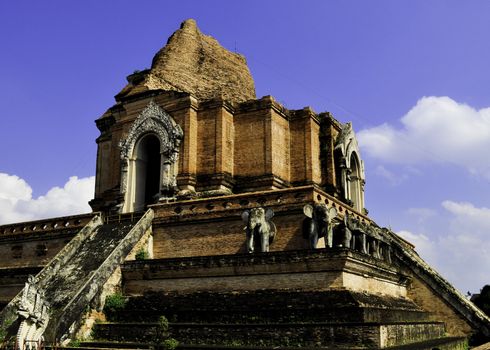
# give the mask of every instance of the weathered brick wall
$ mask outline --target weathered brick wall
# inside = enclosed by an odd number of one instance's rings
[[[402,298],[406,297],[405,286],[399,281],[404,279],[397,269],[374,258],[346,249],[308,250],[303,250],[233,255],[224,255],[176,258],[126,264],[123,269],[125,292],[134,295],[143,294],[147,290],[162,291],[175,291],[188,293],[198,291],[245,291],[267,289],[288,289],[308,291],[345,289],[373,294]]]
[[[270,111],[266,109],[262,109],[257,111],[256,110],[235,115],[234,119],[235,133],[234,156],[234,175],[241,176],[257,176],[265,174],[269,174],[273,171],[270,156]]]
[[[291,148],[290,175],[290,180],[292,184],[309,184],[313,183],[320,184],[321,180],[320,149],[319,134],[319,125],[313,112],[309,109],[296,111],[295,116],[290,121],[290,128],[291,132],[290,141]]]
[[[234,167],[234,144],[235,134],[234,130],[233,117],[232,113],[228,110],[223,108],[221,111],[221,115],[220,126],[217,130],[222,130],[218,144],[220,144],[221,153],[217,155],[218,161],[218,166],[217,171],[227,173],[233,175]]]
[[[270,251],[278,251],[308,248],[308,242],[302,237],[303,207],[306,203],[318,202],[325,203],[329,206],[335,205],[339,210],[340,217],[347,210],[360,220],[369,220],[364,216],[360,215],[326,194],[311,186],[272,191],[251,193],[154,205],[155,219],[153,224],[154,234],[154,253],[156,258],[162,258],[227,254],[246,252],[246,235],[244,231],[245,224],[241,218],[242,211],[257,207],[272,208],[275,213],[273,220],[277,229],[277,235],[270,247]]]
[[[241,218],[241,211],[232,210],[229,217],[224,217],[218,220],[197,220],[180,225],[176,223],[171,225],[154,225],[154,250],[155,258],[163,258],[226,254],[242,253],[246,252],[246,235],[244,229],[246,225]],[[291,215],[278,215],[272,219],[277,228],[277,235],[270,247],[271,251],[289,250],[306,248],[307,244],[301,233],[301,223],[304,217],[302,212],[298,212]]]
[[[280,113],[275,110],[271,110],[271,124],[270,128],[271,134],[271,154],[270,154],[272,165],[272,174],[288,182],[290,181],[290,133],[289,122],[284,114]]]
[[[410,298],[418,305],[424,309],[432,313],[434,319],[446,322],[446,330],[449,335],[456,336],[467,336],[472,333],[472,328],[449,304],[442,299],[439,293],[445,293],[441,290],[438,294],[434,291],[426,284],[417,277],[412,274],[412,280],[411,284],[407,289],[409,299]],[[406,274],[411,274],[408,270]]]
[[[8,242],[4,242],[0,244],[0,268],[39,266],[44,265],[52,259],[70,240],[77,232],[71,232],[70,234],[66,234],[61,237],[54,237],[50,238],[44,237],[38,237],[38,239],[21,240]]]
[[[338,127],[332,119],[324,128],[323,144],[327,154],[321,155],[319,116],[309,108],[290,112],[270,96],[233,105],[227,101],[218,98],[200,101],[185,93],[163,91],[156,93],[149,93],[114,106],[97,123],[103,126],[103,120],[109,121],[111,117],[115,121],[98,139],[98,150],[95,210],[106,209],[104,205],[109,206],[113,205],[119,194],[121,170],[120,148],[118,143],[126,138],[136,118],[152,99],[171,116],[182,129],[184,136],[180,146],[177,182],[180,189],[203,191],[228,188],[236,193],[283,188],[308,184],[329,184],[328,191],[335,185],[335,171],[333,157],[333,147]]]
[[[169,112],[177,123],[182,128],[184,135],[184,137],[181,143],[179,153],[179,164],[178,171],[179,173],[177,178],[178,184],[182,189],[193,189],[195,185],[197,168],[198,128],[197,101],[189,96],[189,107]]]
[[[290,179],[291,183],[302,183],[311,177],[311,167],[308,161],[308,154],[311,144],[307,126],[307,118],[296,118],[290,121],[290,136],[291,140],[290,145],[291,150],[290,155]]]
[[[0,226],[0,268],[21,267],[34,267],[43,266],[53,258],[78,232],[95,214],[83,214],[85,215],[68,216]]]
[[[216,172],[217,154],[218,130],[220,130],[220,125],[218,125],[218,121],[220,113],[220,107],[215,107],[210,109],[199,111],[198,116],[198,122],[197,126],[198,130],[197,139],[198,144],[197,151],[198,156],[197,159],[197,174],[212,174]]]
[[[247,346],[265,348],[271,348],[288,347],[313,349],[318,347],[349,348],[354,349],[385,348],[386,344],[393,345],[411,344],[420,341],[444,337],[444,329],[442,324],[428,324],[424,323],[398,324],[385,327],[379,324],[319,323],[297,322],[283,324],[279,323],[265,324],[259,323],[226,325],[221,323],[208,324],[204,323],[170,323],[169,334],[185,344],[198,344],[215,345],[214,349],[221,349],[222,345]],[[97,324],[94,330],[94,334],[97,338],[108,339],[115,341],[150,341],[155,339],[157,323],[120,323],[118,324]],[[465,347],[457,346],[449,349],[462,349]],[[432,349],[429,345],[423,349]]]
[[[346,290],[317,290],[313,291],[290,289],[286,290],[268,289],[269,290],[221,291],[206,291],[186,293],[176,292],[154,292],[148,291],[137,296],[130,296],[124,309],[118,311],[117,317],[122,320],[130,320],[134,322],[146,322],[157,321],[160,315],[174,316],[179,322],[236,323],[252,322],[259,323],[295,322],[299,320],[304,322],[422,322],[427,320],[427,314],[423,312],[410,300],[403,298],[396,298]],[[125,263],[123,267],[125,280],[131,279],[136,273],[139,263]]]
[[[16,294],[22,290],[27,280],[29,275],[35,275],[41,271],[42,267],[38,266],[39,267],[27,267],[15,268],[11,267],[7,268],[0,268],[0,308],[7,304]]]

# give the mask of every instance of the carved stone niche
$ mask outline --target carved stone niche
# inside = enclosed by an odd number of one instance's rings
[[[151,100],[135,120],[132,125],[126,138],[119,143],[121,160],[120,197],[124,202],[118,204],[116,209],[120,212],[131,212],[143,210],[146,205],[160,201],[164,201],[174,197],[177,191],[176,176],[177,178],[179,147],[184,134],[181,128],[168,113]],[[148,178],[151,161],[151,169],[157,169],[157,174],[150,184]],[[153,191],[148,195],[150,186],[151,184]],[[155,154],[159,155],[156,159]],[[154,149],[159,146],[158,150]]]
[[[351,206],[361,214],[364,210],[364,190],[365,178],[363,161],[361,160],[359,146],[354,132],[352,128],[352,124],[350,122],[343,125],[341,130],[335,142],[334,153],[336,167],[338,168],[338,175],[340,178],[338,181],[344,202]]]

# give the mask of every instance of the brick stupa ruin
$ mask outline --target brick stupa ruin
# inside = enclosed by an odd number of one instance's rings
[[[365,179],[361,155],[351,123],[340,123],[328,112],[316,113],[310,108],[290,111],[268,95],[257,100],[253,80],[244,58],[221,47],[216,40],[201,33],[193,20],[186,20],[154,58],[150,69],[128,75],[128,83],[116,96],[116,103],[95,121],[99,130],[95,196],[91,203],[93,213],[0,226],[0,259],[1,341],[20,349],[39,349],[42,343],[65,344],[75,339],[85,348],[148,348],[156,343],[171,347],[175,337],[181,349],[464,349],[469,337],[490,337],[490,320],[417,255],[413,246],[388,229],[378,226],[367,214],[364,203]],[[125,298],[119,309],[104,308],[105,301]],[[170,320],[168,330],[162,331],[161,315]]]

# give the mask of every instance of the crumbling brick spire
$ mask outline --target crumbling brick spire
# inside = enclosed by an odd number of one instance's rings
[[[129,84],[118,94],[117,99],[143,91],[160,89],[165,90],[172,90],[190,93],[199,100],[204,100],[219,97],[232,102],[241,102],[256,98],[254,82],[245,59],[242,55],[228,51],[213,38],[201,33],[194,19],[188,19],[182,23],[180,29],[173,33],[165,46],[154,56],[151,68],[142,72],[133,74],[128,77]]]

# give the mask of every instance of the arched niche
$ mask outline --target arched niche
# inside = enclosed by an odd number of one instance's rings
[[[363,194],[360,161],[356,152],[352,152],[350,156],[350,164],[348,178],[348,182],[350,199],[355,210],[361,212],[364,206],[363,199]]]
[[[178,170],[178,160],[179,146],[183,136],[182,130],[170,115],[152,101],[147,106],[134,121],[126,138],[120,143],[121,153],[121,183],[120,190],[122,201],[116,209],[120,212],[131,212],[144,210],[146,205],[173,197],[177,190],[176,178]]]
[[[365,180],[364,167],[360,155],[359,146],[350,122],[343,125],[335,143],[334,153],[336,178],[337,185],[341,194],[352,206],[356,210],[362,213],[364,209],[364,188]]]

